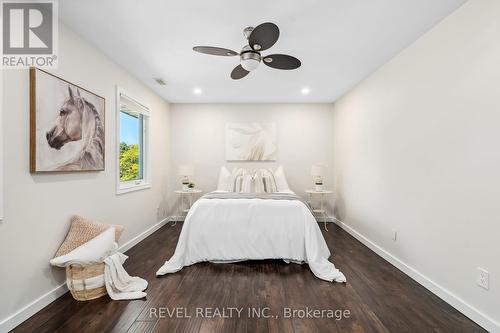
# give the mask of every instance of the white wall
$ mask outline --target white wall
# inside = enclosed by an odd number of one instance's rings
[[[3,201],[4,196],[3,179],[3,107],[0,111],[0,224],[3,219],[3,207],[4,199]],[[3,69],[0,69],[0,106],[3,100]]]
[[[172,167],[171,180],[174,187],[180,187],[181,179],[177,172],[179,164],[192,164],[195,168],[195,179],[197,186],[206,191],[212,191],[216,189],[218,174],[222,165],[227,165],[231,169],[236,166],[241,166],[253,169],[263,167],[275,167],[281,164],[284,168],[290,188],[300,195],[305,195],[304,190],[312,188],[312,179],[310,175],[311,164],[321,164],[327,167],[325,177],[325,183],[327,187],[333,186],[332,178],[333,172],[333,150],[332,135],[333,105],[329,104],[171,104],[171,137]],[[225,157],[225,125],[229,122],[275,122],[277,129],[277,162],[226,162]]]
[[[337,208],[346,224],[397,258],[415,269],[484,315],[483,322],[490,322],[489,328],[500,331],[500,327],[485,318],[500,322],[500,173],[500,0],[471,0],[457,11],[336,103],[334,123],[335,143],[335,175],[341,199]],[[490,271],[490,291],[476,287],[476,267],[482,267]],[[393,228],[397,229],[399,239],[395,242],[391,240]]]
[[[3,128],[5,161],[4,166],[5,204],[4,221],[0,223],[0,258],[1,282],[0,321],[47,292],[64,282],[64,269],[50,267],[48,262],[53,256],[68,230],[70,216],[77,213],[107,223],[124,225],[125,231],[121,240],[122,244],[154,225],[162,218],[155,213],[157,205],[165,201],[168,185],[169,159],[169,105],[138,81],[64,26],[59,27],[59,68],[51,72],[106,98],[106,164],[104,172],[52,174],[29,174],[29,74],[27,70],[4,70],[3,110],[4,122]],[[152,189],[116,196],[115,191],[115,158],[115,87],[116,83],[151,108],[151,147],[153,164]]]

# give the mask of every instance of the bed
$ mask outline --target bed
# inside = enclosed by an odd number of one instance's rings
[[[157,276],[176,272],[187,266],[204,261],[228,263],[247,260],[281,259],[289,263],[307,263],[313,274],[320,279],[328,281],[345,282],[347,278],[328,260],[330,252],[318,225],[307,204],[291,191],[274,193],[249,193],[213,192],[207,194],[194,203],[187,215],[173,256],[156,272]]]

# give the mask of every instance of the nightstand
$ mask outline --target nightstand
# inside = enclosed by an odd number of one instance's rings
[[[309,195],[308,202],[310,206],[313,213],[314,214],[319,214],[323,217],[324,227],[326,231],[328,231],[326,221],[326,210],[324,207],[324,200],[325,196],[333,193],[333,191],[327,190],[320,191],[312,190],[306,190],[306,193]],[[315,208],[312,205],[312,200],[314,196],[319,196],[320,198],[320,206]]]
[[[184,213],[188,213],[188,212],[191,207],[193,203],[193,200],[196,194],[198,194],[202,193],[202,189],[191,189],[187,190],[176,190],[175,193],[180,195],[180,204],[178,208],[178,213],[180,217]],[[174,226],[177,222],[176,220],[175,223],[171,226]],[[187,206],[186,204],[187,201]]]

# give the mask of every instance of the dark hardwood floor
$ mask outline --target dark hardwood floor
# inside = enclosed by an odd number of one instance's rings
[[[131,275],[138,275],[148,280],[149,284],[147,299],[130,301],[112,301],[107,297],[87,302],[74,301],[69,293],[55,301],[15,329],[14,332],[73,332],[321,332],[484,332],[484,330],[381,258],[338,227],[330,223],[330,231],[323,233],[333,254],[331,259],[347,278],[347,284],[330,283],[317,279],[310,271],[306,265],[286,264],[281,261],[265,261],[224,264],[201,263],[185,268],[177,273],[157,278],[154,273],[174,251],[182,224],[173,227],[165,226],[126,253],[130,257],[124,266]],[[224,308],[243,308],[239,319],[235,309],[233,318],[202,318],[196,315],[197,308],[215,311]],[[285,318],[284,308],[303,311],[307,308],[314,310],[323,310],[323,318],[301,318],[306,314],[295,312],[295,318]],[[270,318],[252,318],[247,311],[254,307]],[[171,311],[180,308],[175,318],[169,318],[167,310]],[[155,310],[158,317],[161,313],[163,318],[155,319]],[[181,318],[188,314],[193,318]]]

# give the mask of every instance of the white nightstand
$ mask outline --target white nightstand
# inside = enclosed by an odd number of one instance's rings
[[[313,213],[317,214],[321,214],[323,218],[324,226],[325,230],[328,231],[326,221],[326,210],[324,207],[324,198],[325,196],[333,193],[333,191],[327,190],[320,191],[312,190],[306,190],[306,192],[309,196],[308,202],[310,206]],[[319,195],[320,197],[320,207],[314,208],[312,205],[312,200],[314,195]]]
[[[176,190],[175,193],[180,195],[180,204],[178,207],[178,212],[179,216],[182,216],[182,213],[187,213],[191,207],[193,203],[193,200],[196,194],[198,194],[202,193],[202,189],[192,189],[188,190]],[[186,207],[185,201],[187,201],[187,205]],[[174,225],[178,222],[176,221],[175,221]]]

